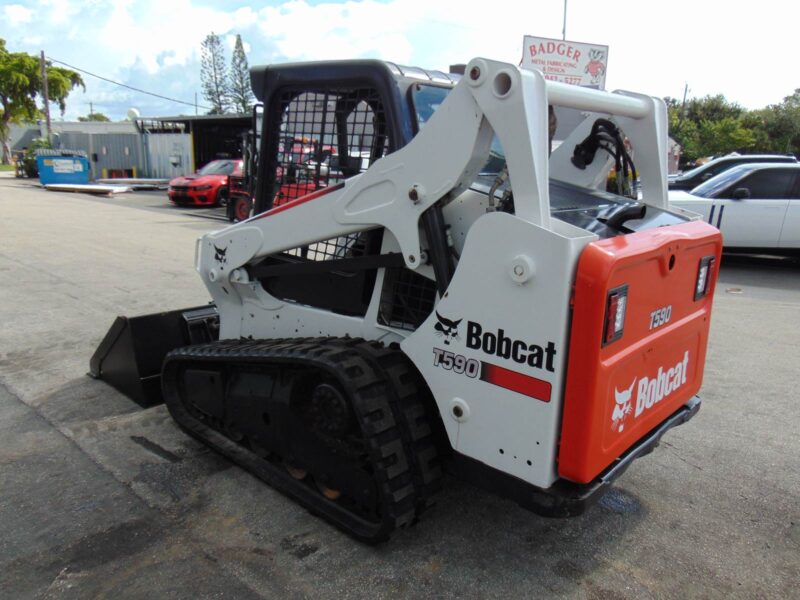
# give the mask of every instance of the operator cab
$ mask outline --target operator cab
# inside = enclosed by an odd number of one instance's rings
[[[265,135],[261,137],[260,163],[256,189],[255,215],[337,184],[354,175],[364,172],[375,161],[409,143],[437,110],[461,76],[374,60],[360,60],[278,65],[252,68],[253,90],[271,111],[264,117]],[[631,175],[619,189],[628,196],[608,192],[603,189],[580,186],[550,178],[550,203],[552,216],[604,238],[646,229],[685,222],[688,218],[636,198],[637,185],[635,169],[630,161]],[[505,154],[496,136],[491,145],[488,160],[470,189],[490,196],[490,204],[495,204],[495,196],[506,199],[497,203],[496,210],[513,212],[513,196],[506,173],[504,178]],[[609,147],[608,136],[601,130],[600,135],[575,146],[575,155],[582,161],[605,161],[616,152],[627,155],[623,144],[624,132],[618,132],[618,147]],[[616,170],[621,173],[628,170],[628,165],[619,163]],[[584,145],[591,149],[587,160],[586,155]]]

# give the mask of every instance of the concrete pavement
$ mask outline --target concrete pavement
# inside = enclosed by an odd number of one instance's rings
[[[102,382],[85,377],[89,358],[116,314],[138,314],[201,304],[209,298],[193,268],[194,238],[221,223],[168,207],[160,195],[138,194],[105,199],[41,191],[26,180],[0,179],[0,530],[0,588],[8,598],[270,598],[274,597],[425,598],[565,597],[574,598],[787,598],[796,593],[800,576],[800,405],[797,401],[797,360],[794,352],[800,342],[800,265],[793,261],[725,259],[717,292],[701,413],[691,422],[669,433],[655,453],[635,463],[604,500],[580,518],[551,521],[450,478],[435,508],[415,527],[376,549],[358,544],[177,430],[163,407],[142,410]]]

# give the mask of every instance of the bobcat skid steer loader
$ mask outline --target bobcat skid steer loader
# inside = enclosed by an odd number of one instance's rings
[[[214,300],[210,306],[117,321],[92,360],[92,372],[147,404],[163,400],[182,428],[357,539],[375,543],[417,520],[439,486],[443,467],[546,516],[579,515],[637,458],[652,451],[667,430],[690,419],[698,410],[721,237],[715,227],[667,208],[666,106],[658,99],[627,92],[608,93],[557,84],[512,65],[479,58],[468,64],[463,78],[375,61],[350,61],[257,67],[252,70],[253,91],[265,106],[253,217],[197,240],[196,269]],[[588,113],[586,120],[549,155],[548,105],[571,107]],[[617,166],[617,185],[631,197],[605,192],[610,166]]]

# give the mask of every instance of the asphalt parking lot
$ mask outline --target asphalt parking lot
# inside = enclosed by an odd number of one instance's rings
[[[450,477],[437,505],[417,526],[377,548],[362,546],[177,430],[163,406],[142,410],[103,382],[86,377],[89,358],[117,314],[133,315],[203,304],[209,297],[193,268],[194,238],[223,224],[209,211],[171,208],[163,192],[101,198],[43,191],[26,181],[2,178],[0,187],[0,501],[0,596],[8,598],[539,598],[791,598],[800,590],[800,452],[797,350],[800,345],[800,261],[725,257],[718,284],[701,411],[693,421],[668,433],[659,450],[634,464],[602,501],[583,516],[568,520],[547,520]]]

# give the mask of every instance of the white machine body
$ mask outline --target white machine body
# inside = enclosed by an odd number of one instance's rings
[[[609,166],[604,159],[581,171],[570,164],[570,149],[586,135],[593,119],[587,119],[551,157],[548,153],[548,104],[567,106],[615,120],[634,146],[645,200],[652,205],[667,209],[667,110],[660,99],[628,93],[608,93],[547,82],[540,73],[485,59],[475,59],[466,67],[466,75],[409,144],[341,184],[198,239],[196,266],[220,312],[221,339],[351,336],[400,344],[426,381],[438,405],[451,445],[460,453],[544,489],[558,479],[556,464],[569,345],[571,292],[579,257],[586,245],[598,239],[597,235],[551,216],[549,182],[551,178],[593,188],[605,180]],[[343,315],[270,296],[257,281],[251,281],[245,267],[269,255],[374,228],[384,228],[383,251],[401,252],[407,268],[433,280],[433,270],[426,262],[426,242],[419,215],[441,200],[458,261],[453,278],[430,317],[414,332],[379,324],[377,314],[385,269],[379,269],[369,309],[363,318]],[[491,211],[487,195],[468,189],[487,158],[494,134],[503,146],[514,193],[515,215]]]

